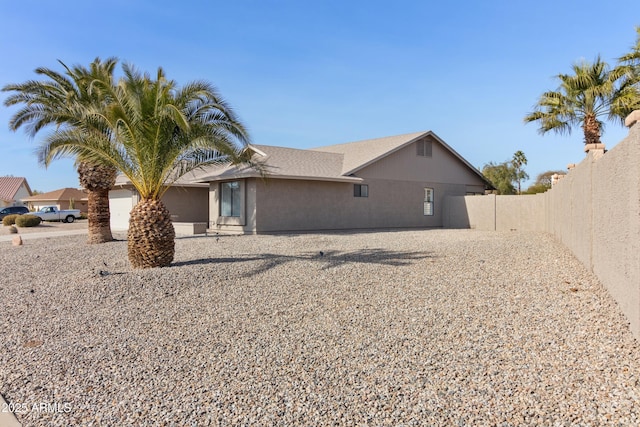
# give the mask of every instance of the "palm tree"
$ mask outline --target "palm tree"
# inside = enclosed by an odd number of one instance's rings
[[[174,81],[167,79],[162,69],[158,69],[156,77],[141,73],[125,63],[123,69],[124,75],[115,86],[106,82],[100,87],[109,88],[110,103],[104,108],[98,106],[92,111],[87,111],[81,126],[62,130],[51,135],[42,147],[41,155],[46,164],[56,157],[72,155],[91,160],[94,164],[110,164],[125,175],[139,194],[140,202],[131,210],[128,235],[128,256],[133,267],[140,268],[167,266],[173,261],[175,250],[175,235],[169,212],[160,198],[172,183],[189,172],[210,164],[249,162],[250,150],[242,150],[249,140],[247,132],[233,111],[209,83],[200,81],[192,82],[180,88]]]
[[[573,74],[559,74],[560,86],[556,91],[545,92],[539,99],[534,112],[527,114],[524,119],[525,123],[534,122],[539,122],[539,133],[544,134],[551,131],[561,134],[570,134],[573,127],[580,126],[583,131],[585,144],[599,144],[601,135],[604,125],[602,118],[623,123],[624,119],[633,109],[633,105],[638,99],[638,91],[628,79],[628,70],[618,67],[610,70],[607,64],[597,57],[594,63],[584,62],[572,66]]]
[[[523,166],[527,165],[527,159],[525,155],[522,151],[518,150],[514,155],[511,161],[514,169],[515,180],[517,181],[518,187],[518,194],[521,194],[521,181],[529,178],[528,174],[524,171]]]
[[[626,73],[627,84],[632,88],[629,90],[635,90],[637,96],[634,103],[632,103],[631,108],[635,110],[640,108],[640,84],[640,27],[636,27],[637,37],[635,46],[633,46],[631,51],[618,59],[618,67]]]
[[[98,108],[107,102],[106,94],[96,82],[111,82],[113,78],[113,71],[118,59],[110,58],[103,62],[98,57],[88,68],[77,66],[71,68],[60,62],[65,70],[64,75],[45,67],[36,69],[36,74],[47,77],[47,80],[39,81],[31,80],[21,84],[8,84],[1,90],[13,92],[4,102],[6,106],[24,104],[21,110],[14,114],[10,121],[10,128],[15,131],[24,126],[28,134],[33,137],[45,127],[52,125],[59,129],[78,126],[87,108]],[[78,155],[76,163],[80,184],[88,191],[88,243],[101,243],[113,240],[111,231],[108,192],[114,186],[117,170],[112,166],[88,162]]]

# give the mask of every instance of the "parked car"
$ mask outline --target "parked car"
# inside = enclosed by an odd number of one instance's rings
[[[75,219],[81,219],[80,210],[75,209],[69,210],[60,210],[55,206],[44,206],[38,211],[32,213],[32,215],[38,216],[44,221],[59,221],[71,223],[75,221]]]
[[[12,207],[7,207],[0,209],[0,220],[4,218],[6,216],[14,214],[24,214],[29,213],[29,211],[27,207],[21,206],[10,206]]]

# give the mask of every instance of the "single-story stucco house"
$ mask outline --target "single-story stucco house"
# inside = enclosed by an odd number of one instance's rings
[[[253,160],[263,165],[262,173],[244,166],[208,167],[191,175],[165,197],[165,204],[179,222],[204,221],[210,230],[223,232],[262,233],[325,230],[441,227],[443,223],[442,203],[446,195],[484,194],[491,185],[481,173],[433,132],[428,131],[308,149],[299,149],[262,145],[250,145],[247,149],[253,151]],[[136,197],[122,181],[119,188],[110,193],[112,226],[123,227]],[[201,200],[204,193],[207,198],[205,204]]]
[[[88,194],[83,190],[75,188],[62,188],[50,192],[38,194],[22,199],[28,203],[30,209],[37,210],[44,206],[56,206],[59,210],[72,209],[77,209],[86,214],[88,210]]]

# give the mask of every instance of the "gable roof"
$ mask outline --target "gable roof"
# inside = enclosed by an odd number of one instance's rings
[[[418,132],[408,134],[365,140],[320,147],[311,149],[314,151],[341,153],[344,155],[344,161],[342,167],[342,175],[348,175],[384,157],[425,136],[428,132]]]
[[[434,133],[430,131],[418,132],[320,147],[306,150],[264,145],[250,145],[248,149],[255,151],[254,161],[266,165],[264,172],[269,177],[285,179],[301,179],[358,182],[362,180],[352,175],[371,164],[423,138],[432,138],[466,166],[488,186],[492,187],[491,183],[478,170]],[[261,176],[257,171],[247,166],[233,166],[229,165],[224,167],[207,168],[196,175],[199,182],[241,178]]]
[[[73,199],[79,201],[88,199],[87,193],[85,191],[74,188],[64,188],[56,190],[50,192],[38,194],[24,199],[26,201],[34,202],[37,201],[67,201]]]
[[[268,176],[283,179],[298,179],[349,182],[361,182],[360,178],[345,176],[342,172],[343,168],[344,154],[292,148],[262,145],[251,145],[247,148],[254,152],[253,160],[264,168],[263,173]],[[235,166],[230,165],[223,167],[207,168],[198,175],[198,180],[203,181],[232,179],[261,176],[259,171],[247,166]]]
[[[484,176],[481,172],[472,165],[457,152],[432,131],[423,131],[421,132],[411,133],[400,135],[366,140],[314,148],[313,150],[338,153],[343,153],[345,157],[342,174],[347,175],[352,174],[389,155],[417,141],[427,137],[432,138],[445,148],[449,152],[471,170],[488,185],[492,187],[491,183]]]
[[[29,194],[31,194],[31,190],[26,180],[26,178],[22,177],[11,177],[5,176],[0,178],[0,200],[9,201],[14,200],[17,192],[18,192],[22,185],[24,185],[28,191]]]

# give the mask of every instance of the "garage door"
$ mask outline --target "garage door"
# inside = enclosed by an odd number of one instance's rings
[[[129,216],[133,206],[133,202],[132,191],[124,189],[119,189],[117,190],[113,190],[109,192],[109,199],[110,219],[111,229],[115,231],[120,230],[128,230]]]

